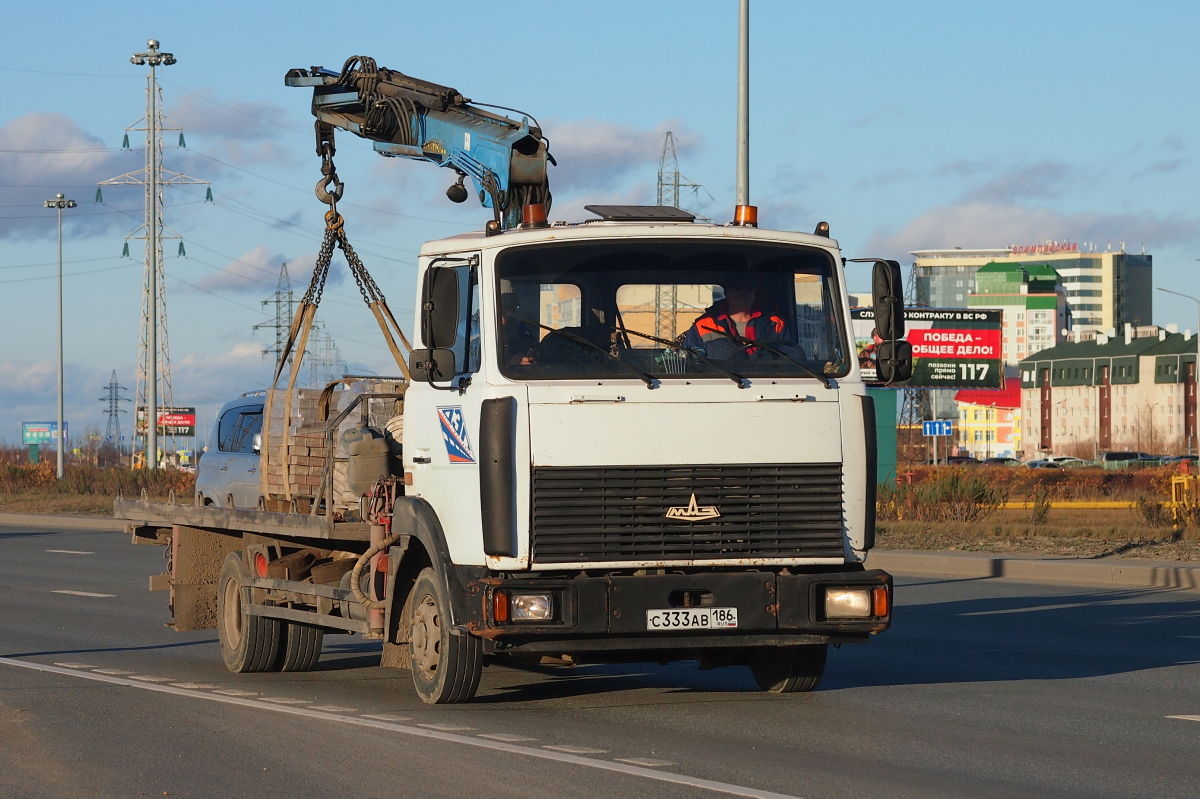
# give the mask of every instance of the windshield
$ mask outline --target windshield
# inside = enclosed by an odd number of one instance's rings
[[[613,378],[640,373],[659,379],[705,377],[779,377],[844,376],[849,369],[833,258],[822,250],[778,243],[684,239],[568,242],[509,249],[497,257],[501,368],[509,377],[525,379]]]

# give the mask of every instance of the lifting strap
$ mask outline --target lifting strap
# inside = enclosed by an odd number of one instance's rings
[[[289,465],[292,436],[292,408],[296,381],[306,350],[307,342],[324,289],[335,246],[341,249],[365,303],[377,322],[385,341],[407,384],[412,381],[407,359],[413,349],[390,309],[382,292],[357,255],[346,236],[343,217],[337,212],[336,203],[342,197],[344,186],[338,178],[333,163],[334,147],[332,126],[318,121],[316,125],[318,153],[322,158],[322,177],[316,187],[317,198],[330,206],[325,215],[326,228],[310,283],[298,307],[267,395],[263,429],[262,456],[264,460],[260,475],[261,494],[268,497],[268,475],[275,456],[272,449],[271,431],[278,385],[289,358],[294,356],[280,414],[282,436],[278,456],[282,469],[284,495],[288,501],[293,500]],[[325,497],[331,507],[333,497]]]

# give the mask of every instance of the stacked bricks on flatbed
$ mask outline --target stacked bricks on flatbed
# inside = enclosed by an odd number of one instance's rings
[[[325,423],[318,418],[318,408],[321,391],[316,389],[297,389],[294,393],[290,417],[292,421],[290,445],[287,449],[288,465],[288,481],[299,512],[308,512],[321,484],[329,453],[329,445]],[[277,399],[270,418],[269,463],[267,473],[267,510],[282,512],[290,510],[283,474],[284,426],[281,412],[282,392],[277,392]],[[335,390],[330,405],[329,419],[335,418],[348,392]]]

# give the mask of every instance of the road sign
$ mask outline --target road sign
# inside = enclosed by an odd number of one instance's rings
[[[953,425],[952,421],[922,421],[923,436],[953,436]]]
[[[48,444],[57,441],[57,422],[22,422],[22,436],[23,444]],[[69,425],[64,421],[64,431],[69,438]]]

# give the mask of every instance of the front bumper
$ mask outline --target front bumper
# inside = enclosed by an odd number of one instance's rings
[[[861,641],[891,625],[892,577],[881,569],[800,574],[781,574],[767,571],[648,575],[617,575],[552,578],[541,577],[485,578],[467,583],[467,631],[484,639],[487,653],[547,653],[727,649]],[[735,629],[647,632],[647,611],[675,608],[737,608],[738,625]],[[884,588],[887,592],[887,610],[882,616],[850,620],[824,618],[824,591],[831,587]],[[494,595],[498,592],[551,594],[556,615],[552,621],[498,622],[494,617]]]

